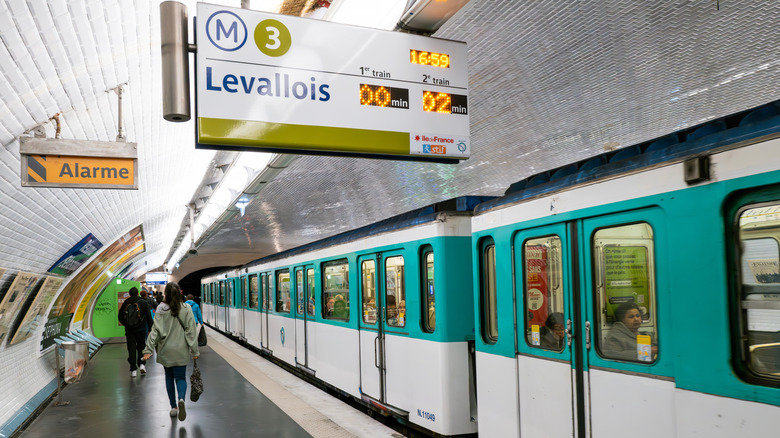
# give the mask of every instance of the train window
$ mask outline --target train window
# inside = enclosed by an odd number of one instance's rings
[[[561,265],[562,255],[561,239],[557,235],[528,240],[523,244],[523,267],[525,306],[525,322],[526,340],[530,346],[540,348],[557,351],[562,351],[565,344],[565,327],[566,323],[563,292],[563,278]]]
[[[258,309],[258,296],[259,292],[258,283],[258,278],[257,274],[253,274],[249,276],[249,307],[253,309]]]
[[[433,249],[429,246],[425,246],[422,251],[422,279],[421,283],[422,287],[422,321],[423,330],[429,333],[433,332],[436,326],[435,311],[434,265],[434,256]]]
[[[308,302],[307,313],[310,317],[315,315],[315,286],[314,269],[310,267],[307,271]]]
[[[262,310],[269,310],[269,276],[266,274],[262,274],[261,278],[262,298]]]
[[[242,277],[241,280],[241,299],[240,308],[244,308],[248,302],[248,297],[247,299],[248,292],[247,277]]]
[[[296,314],[303,315],[304,309],[304,303],[305,295],[304,291],[303,270],[296,270],[296,299],[297,303],[296,310]]]
[[[743,350],[742,359],[751,372],[764,378],[780,381],[780,203],[743,209],[738,216],[738,226],[739,244],[738,249],[741,279],[740,298],[740,338]]]
[[[349,293],[348,264],[347,260],[342,260],[338,261],[328,262],[323,264],[323,283],[322,302],[327,304],[323,308],[323,317],[329,319],[334,319],[349,320]]]
[[[647,222],[601,229],[593,235],[593,248],[595,272],[594,281],[596,316],[596,340],[599,352],[603,357],[628,361],[651,363],[657,359],[657,312],[655,286],[653,230]]]
[[[385,259],[385,280],[386,286],[385,313],[387,325],[395,327],[405,327],[406,305],[404,267],[404,260],[402,256],[393,256]]]
[[[276,272],[276,312],[289,313],[290,309],[290,275],[289,270],[285,270]]]
[[[233,306],[234,299],[233,294],[233,286],[232,281],[228,280],[224,282],[226,283],[227,304],[228,308]]]
[[[219,305],[221,306],[225,306],[226,298],[225,300],[226,290],[226,286],[224,281],[220,281],[219,284]]]
[[[372,259],[370,260],[364,260],[361,265],[362,296],[363,310],[363,322],[367,324],[376,324],[377,309],[376,280],[376,262]]]
[[[480,247],[479,267],[480,277],[480,300],[481,332],[484,343],[495,344],[498,338],[497,309],[496,273],[495,252],[495,245],[492,239],[487,238],[482,241]]]

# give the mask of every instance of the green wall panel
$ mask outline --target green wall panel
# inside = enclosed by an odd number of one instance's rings
[[[93,329],[93,335],[99,338],[121,337],[125,336],[124,329],[118,322],[118,317],[119,303],[118,297],[119,293],[126,293],[133,287],[141,289],[140,282],[120,279],[115,279],[102,291],[94,307],[91,320]]]

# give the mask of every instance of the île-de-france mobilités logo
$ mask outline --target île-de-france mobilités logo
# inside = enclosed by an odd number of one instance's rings
[[[235,51],[243,47],[248,38],[248,30],[243,20],[236,14],[229,11],[224,10],[213,13],[206,22],[206,33],[209,40],[214,46],[224,51]],[[266,19],[259,22],[254,30],[253,38],[258,49],[267,56],[276,57],[284,55],[290,48],[292,44],[292,39],[289,29],[280,21],[273,19]]]

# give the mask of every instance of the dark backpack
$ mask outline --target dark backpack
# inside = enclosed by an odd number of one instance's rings
[[[131,328],[139,328],[144,321],[144,315],[137,301],[127,305],[125,309],[125,317],[126,327]]]

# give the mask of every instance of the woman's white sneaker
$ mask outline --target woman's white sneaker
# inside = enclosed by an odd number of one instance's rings
[[[178,409],[176,408],[172,408],[170,411],[170,416],[172,417],[176,417],[178,413]]]
[[[183,399],[179,399],[178,402],[178,418],[181,422],[182,421],[186,418],[186,413],[184,401]]]

